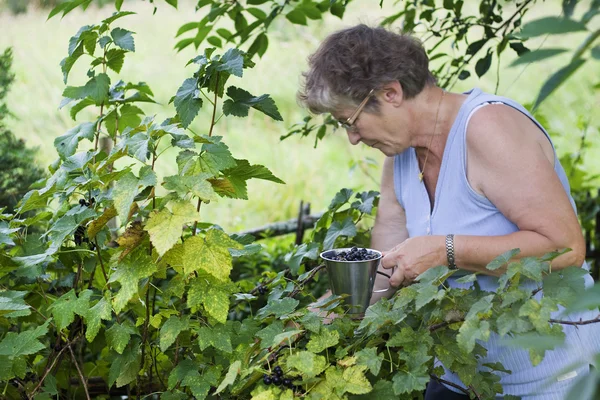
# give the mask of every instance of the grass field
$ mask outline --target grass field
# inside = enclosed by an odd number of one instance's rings
[[[395,7],[388,1],[382,10],[374,0],[355,0],[350,6],[343,21],[333,17],[311,22],[309,27],[293,26],[282,19],[271,27],[269,51],[255,68],[247,73],[239,84],[255,94],[269,93],[273,96],[284,118],[284,123],[277,123],[256,113],[247,119],[223,118],[216,127],[215,134],[223,136],[235,156],[266,166],[288,184],[282,185],[252,180],[249,185],[249,201],[220,201],[203,208],[203,220],[217,223],[230,231],[248,228],[295,216],[300,200],[311,201],[313,212],[325,208],[334,194],[344,186],[366,191],[377,189],[380,167],[349,170],[352,163],[369,156],[380,164],[384,157],[375,150],[361,146],[352,147],[341,132],[328,138],[314,150],[312,138],[279,140],[289,126],[303,118],[305,112],[296,105],[295,95],[307,57],[327,34],[339,28],[361,22],[376,24]],[[75,125],[66,109],[58,110],[64,86],[59,62],[66,55],[68,40],[82,25],[96,23],[113,13],[112,7],[73,12],[60,21],[58,17],[46,22],[47,11],[32,10],[23,15],[0,14],[0,50],[13,46],[16,81],[8,98],[8,105],[17,118],[8,123],[16,134],[40,149],[38,158],[41,165],[47,165],[57,157],[52,143],[54,139]],[[120,79],[148,82],[160,104],[142,106],[148,115],[156,114],[159,120],[172,115],[175,109],[167,104],[183,80],[193,73],[193,67],[184,68],[187,61],[197,54],[190,47],[179,54],[174,49],[176,31],[182,24],[198,19],[191,1],[180,1],[179,11],[157,1],[158,12],[152,16],[153,7],[146,2],[130,1],[123,7],[138,14],[120,20],[121,26],[136,32],[136,53],[127,57]],[[559,154],[577,151],[582,122],[598,113],[599,93],[591,88],[599,79],[600,63],[590,61],[587,67],[581,70],[542,106],[541,112],[547,117]],[[568,56],[557,57],[546,63],[507,69],[514,56],[508,50],[500,65],[500,84],[498,93],[524,103],[532,102],[546,77],[568,61]],[[600,145],[598,128],[600,121],[597,116],[587,134],[590,144],[584,164],[590,172],[600,174],[600,162],[596,155]],[[541,38],[531,42],[530,47],[561,47],[572,48],[583,40],[584,34],[572,34],[559,37]],[[494,69],[482,79],[472,78],[462,82],[453,90],[466,90],[475,86],[494,92],[496,73]],[[527,19],[560,14],[560,1],[539,2]],[[160,176],[176,173],[175,154],[167,152],[159,167]],[[206,107],[193,125],[195,132],[206,132],[211,111]],[[71,71],[69,85],[81,85],[86,78],[82,62]],[[78,118],[79,123],[94,116],[83,111]]]

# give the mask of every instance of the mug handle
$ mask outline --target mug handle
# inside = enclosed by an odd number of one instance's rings
[[[379,290],[373,290],[373,293],[381,293],[389,291],[391,289],[391,285],[390,287],[389,285],[387,289]],[[388,279],[392,277],[390,275],[380,271],[377,271],[377,274],[380,274],[388,278]]]

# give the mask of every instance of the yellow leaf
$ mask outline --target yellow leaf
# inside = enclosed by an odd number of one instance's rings
[[[222,281],[227,281],[232,267],[232,258],[228,249],[240,249],[244,247],[241,244],[231,239],[228,235],[221,231],[216,229],[210,229],[204,238],[197,236],[192,237],[186,240],[184,244],[184,255],[183,259],[184,273],[189,274],[195,271],[204,271],[209,274]]]
[[[149,233],[152,244],[156,247],[158,254],[162,256],[177,243],[181,236],[184,224],[193,222],[199,217],[194,206],[190,203],[186,201],[177,201],[172,204],[172,211],[165,207],[159,211],[153,211],[144,229]]]

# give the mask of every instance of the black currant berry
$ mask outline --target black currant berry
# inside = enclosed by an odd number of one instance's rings
[[[286,379],[283,380],[283,385],[284,385],[289,388],[293,388],[294,386],[291,380],[286,378]]]
[[[85,206],[86,205],[86,201],[85,199],[81,199],[80,198],[79,203],[81,206]]]
[[[276,366],[274,369],[275,374],[281,377],[283,374],[282,368],[280,366]]]
[[[270,385],[272,382],[271,378],[268,376],[267,376],[263,378],[263,383],[266,385]]]
[[[282,383],[282,379],[278,376],[273,376],[272,379],[271,378],[273,384],[277,385],[281,385]]]

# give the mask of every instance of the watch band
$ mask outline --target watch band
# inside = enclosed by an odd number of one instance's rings
[[[454,238],[454,234],[448,234],[445,239],[446,251],[448,266],[450,270],[454,270],[458,268],[457,267],[455,263],[455,257]]]

